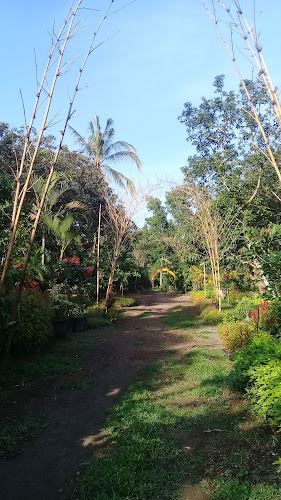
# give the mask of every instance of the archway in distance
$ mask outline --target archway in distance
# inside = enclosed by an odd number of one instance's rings
[[[157,270],[153,275],[151,279],[151,283],[153,284],[155,277],[161,272],[166,272],[170,274],[174,277],[175,280],[176,278],[176,274],[172,271],[167,268],[161,268]]]

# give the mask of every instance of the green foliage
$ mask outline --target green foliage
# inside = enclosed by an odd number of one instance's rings
[[[12,347],[14,351],[25,353],[32,353],[44,347],[53,337],[52,320],[52,308],[46,296],[37,290],[29,289],[24,289],[22,294],[20,311],[16,326]],[[12,295],[5,298],[5,300],[1,301],[1,307],[7,308],[11,312],[13,305],[13,295]],[[0,343],[1,347],[4,347],[7,334],[7,329],[3,323],[0,332]],[[3,318],[3,313],[0,314]]]
[[[262,416],[272,425],[281,428],[281,359],[275,360],[270,360],[270,357],[267,364],[258,366],[252,366],[249,370],[249,384],[246,390],[247,393],[253,406],[253,410],[257,415]]]
[[[241,348],[250,343],[255,333],[255,330],[253,325],[241,322],[231,322],[229,323],[224,323],[218,327],[218,333],[221,339],[223,344],[223,348],[227,351],[234,352]]]
[[[134,192],[134,187],[132,182],[128,178],[118,171],[114,170],[110,165],[119,161],[128,160],[134,162],[139,170],[141,167],[141,161],[138,156],[134,147],[130,144],[124,141],[113,141],[115,135],[115,131],[113,127],[114,123],[112,119],[108,119],[104,130],[102,132],[99,118],[96,114],[93,119],[89,124],[90,137],[86,139],[79,134],[76,130],[70,127],[76,139],[76,141],[82,148],[86,155],[90,157],[94,165],[100,169],[102,168],[106,174],[112,178],[118,186],[127,188],[132,192]]]
[[[204,292],[202,291],[198,291],[196,292],[192,292],[190,295],[191,300],[192,300],[194,305],[200,309],[201,311],[206,308],[212,305],[212,301],[211,300],[204,297]]]
[[[214,492],[210,495],[210,500],[281,500],[281,492],[277,487],[269,485],[261,484],[252,484],[248,481],[242,481],[238,479],[229,479],[222,478],[214,480]]]
[[[215,325],[221,323],[223,320],[224,315],[223,311],[218,310],[212,306],[207,306],[209,307],[204,308],[200,315],[200,319],[204,324],[211,325]]]
[[[9,366],[0,382],[0,386],[7,388],[16,385],[23,385],[29,382],[40,380],[51,375],[73,373],[81,368],[81,360],[74,358],[50,354],[45,355],[38,355],[30,360],[19,361],[15,360]]]
[[[49,291],[49,296],[51,303],[54,315],[58,318],[67,317],[69,313],[70,307],[72,303],[68,298],[68,291],[67,287],[65,283],[58,283],[50,287],[48,293]]]
[[[232,377],[235,384],[241,387],[245,387],[250,378],[250,369],[253,367],[257,367],[268,364],[271,360],[272,361],[281,359],[281,343],[265,332],[258,332],[252,336],[251,343],[235,353],[234,364],[234,373]]]
[[[165,322],[165,326],[168,330],[187,329],[192,328],[196,328],[198,319],[194,317],[187,313],[187,312],[183,307],[182,309],[171,311],[167,317],[166,315]]]
[[[271,312],[273,319],[274,317],[275,322],[273,325],[271,322],[271,332],[275,335],[279,337],[281,336],[281,298],[277,297],[276,299],[275,297],[271,303]]]
[[[236,410],[232,412],[229,403],[233,398],[236,405],[243,405],[243,399],[237,400],[237,393],[233,393],[228,383],[229,364],[220,352],[198,350],[189,353],[182,359],[169,359],[148,366],[138,380],[129,389],[110,414],[105,427],[106,443],[96,455],[94,463],[83,468],[74,487],[75,498],[86,500],[123,500],[127,498],[139,500],[169,500],[173,498],[207,498],[219,500],[276,500],[281,498],[278,488],[270,485],[275,473],[270,447],[267,456],[263,447],[269,436],[261,430],[253,432],[241,430],[240,425],[245,423],[246,414]],[[230,391],[230,401],[226,394]]]
[[[247,319],[245,320],[249,320],[251,311],[253,311],[260,302],[261,300],[260,296],[257,294],[249,292],[250,293],[240,295],[240,297],[235,308],[235,312],[237,317],[242,320]]]
[[[9,455],[16,452],[19,447],[22,443],[31,438],[35,436],[35,432],[42,425],[42,421],[38,418],[30,417],[23,422],[11,422],[2,424],[0,432],[0,454],[3,453],[6,455]]]
[[[104,326],[110,325],[111,323],[110,318],[108,318],[105,314],[105,308],[102,306],[89,306],[87,310],[87,314],[88,324],[89,328],[98,328]]]
[[[121,307],[131,307],[136,305],[136,299],[128,297],[121,296],[116,298],[115,303]]]
[[[281,281],[281,253],[280,249],[281,237],[281,225],[275,224],[266,228],[257,229],[253,228],[249,229],[245,235],[246,239],[247,245],[244,249],[244,253],[248,258],[255,259],[259,264],[260,268],[267,279],[269,284],[267,292],[273,297],[281,295],[281,289],[280,285]]]
[[[139,317],[147,317],[151,315],[153,313],[149,311],[146,311],[142,312],[140,315],[139,313]]]

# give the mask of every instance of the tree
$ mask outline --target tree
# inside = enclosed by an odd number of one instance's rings
[[[275,143],[276,137],[280,136],[281,124],[281,105],[277,89],[273,82],[265,60],[263,56],[262,49],[257,32],[255,20],[249,23],[242,10],[239,0],[231,0],[234,10],[222,0],[218,0],[212,3],[212,11],[208,8],[205,2],[201,0],[202,4],[210,16],[233,62],[235,67],[248,104],[247,111],[252,122],[254,122],[259,131],[260,140],[254,142],[255,147],[263,153],[276,173],[279,183],[281,183],[281,173],[278,162],[275,155]],[[238,60],[234,50],[234,37],[237,33],[245,43],[244,48],[250,53],[255,68],[258,72],[260,81],[262,82],[263,92],[269,105],[268,115],[272,120],[264,120],[260,113],[260,103],[257,99],[252,89],[243,78],[241,72]],[[230,27],[230,42],[227,41],[227,37],[224,33],[217,15],[216,6],[227,16],[228,20],[225,24]]]
[[[21,155],[16,162],[15,189],[13,197],[13,207],[10,228],[10,236],[2,271],[0,283],[0,295],[6,295],[7,277],[18,232],[19,223],[27,194],[30,188],[30,183],[38,155],[43,136],[50,123],[50,111],[58,79],[65,71],[72,62],[66,63],[64,57],[69,41],[81,27],[79,21],[77,24],[77,16],[83,0],[77,0],[76,4],[71,4],[60,31],[56,36],[53,30],[51,46],[41,83],[37,82],[37,91],[33,111],[29,124],[26,128]],[[41,214],[62,146],[67,126],[73,114],[73,104],[79,88],[84,68],[95,47],[96,36],[107,17],[114,0],[111,0],[94,33],[87,49],[84,59],[79,68],[72,96],[69,102],[56,150],[51,159],[49,171],[46,180],[45,190],[42,195],[34,221],[23,262],[23,272],[16,291],[11,322],[12,326],[7,336],[7,340],[2,363],[2,370],[4,370],[8,362],[10,350],[15,329],[15,323],[18,315],[22,289],[27,268],[31,255]],[[33,143],[31,136],[38,110],[44,105],[45,109],[42,113],[43,117],[39,131]],[[54,64],[55,68],[52,75],[50,70]],[[48,85],[51,76],[50,88]]]
[[[219,310],[221,310],[221,262],[224,255],[231,250],[233,242],[237,240],[237,233],[241,232],[240,224],[236,222],[236,214],[230,211],[222,216],[216,205],[216,201],[205,188],[200,188],[191,181],[175,189],[175,194],[179,193],[179,200],[186,196],[186,202],[185,204],[188,208],[187,217],[192,219],[192,225],[198,228],[197,237],[201,240],[211,267],[213,283],[216,298]],[[192,210],[188,209],[192,206]]]
[[[93,120],[89,124],[89,129],[90,135],[87,139],[81,136],[74,128],[70,127],[76,139],[76,143],[82,147],[83,151],[91,160],[94,166],[110,177],[120,186],[128,188],[132,193],[134,189],[132,181],[118,171],[112,168],[110,165],[120,161],[127,160],[133,161],[139,170],[141,167],[141,161],[138,156],[134,147],[130,144],[124,141],[118,141],[114,142],[115,131],[113,127],[114,123],[112,119],[108,119],[104,130],[102,132],[100,124],[99,118],[96,114]]]

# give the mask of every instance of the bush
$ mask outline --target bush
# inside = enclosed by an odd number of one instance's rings
[[[247,393],[253,406],[253,409],[256,414],[260,416],[264,416],[269,423],[280,428],[281,426],[281,360],[271,360],[267,363],[269,364],[253,367],[249,371],[250,381],[250,385],[247,389]]]
[[[46,345],[53,336],[52,319],[52,311],[48,299],[39,291],[31,289],[24,289],[21,298],[20,314],[16,326],[15,333],[13,339],[12,350],[23,353],[32,353]],[[4,327],[1,331],[0,340],[0,346],[4,348],[7,332]],[[13,301],[13,297],[9,297],[9,301],[8,298],[6,304],[11,312]]]
[[[111,323],[110,319],[105,316],[105,308],[101,306],[92,306],[87,309],[87,314],[88,324],[89,328],[95,328],[108,325]]]
[[[198,291],[190,294],[190,297],[194,305],[200,309],[202,311],[207,307],[211,306],[212,305],[212,301],[211,300],[204,297],[204,292],[202,291]]]
[[[255,333],[254,327],[253,325],[241,322],[231,322],[222,324],[218,328],[218,333],[221,339],[223,344],[223,348],[227,351],[234,352],[241,348],[250,343]]]
[[[264,332],[258,332],[252,336],[252,342],[243,348],[235,354],[233,381],[237,386],[242,387],[246,386],[250,378],[250,368],[268,364],[271,360],[281,360],[281,343],[273,338],[272,336]]]
[[[215,325],[222,322],[224,316],[224,312],[219,311],[213,307],[208,306],[201,312],[200,317],[200,318],[204,324],[211,325]]]
[[[254,293],[248,292],[250,293],[240,295],[240,297],[235,308],[235,312],[239,318],[239,319],[244,320],[244,319],[249,320],[250,314],[256,307],[261,301],[261,299],[259,295]]]

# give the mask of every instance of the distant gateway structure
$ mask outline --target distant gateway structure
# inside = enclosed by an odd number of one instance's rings
[[[172,275],[175,280],[176,278],[176,274],[172,271],[167,268],[161,268],[157,270],[153,275],[151,279],[151,283],[153,283],[156,276],[161,272],[166,272]]]

